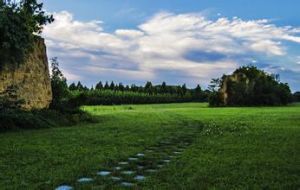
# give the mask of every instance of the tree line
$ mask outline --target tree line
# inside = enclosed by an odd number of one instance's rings
[[[52,59],[52,76],[53,106],[61,105],[75,107],[83,105],[97,105],[132,104],[168,103],[193,102],[209,102],[211,106],[253,106],[276,105],[285,105],[293,101],[300,101],[300,92],[292,94],[288,85],[279,81],[278,75],[271,75],[253,66],[247,66],[238,68],[232,75],[224,75],[218,79],[213,79],[207,90],[203,90],[199,84],[194,88],[188,88],[185,84],[176,86],[172,85],[167,85],[165,81],[158,85],[153,85],[149,80],[144,86],[130,85],[123,85],[123,83],[107,82],[99,81],[96,85],[89,88],[85,86],[80,82],[68,84],[66,79],[60,71],[58,67],[58,63],[56,59]]]
[[[123,85],[123,83],[107,82],[104,83],[100,81],[93,87],[89,88],[85,86],[79,81],[77,84],[73,83],[69,85],[68,89],[72,97],[69,101],[73,104],[98,105],[126,104],[135,104],[158,103],[195,102],[203,102],[208,101],[209,91],[203,91],[199,85],[192,89],[187,88],[186,84],[175,86],[171,85],[167,85],[166,82],[162,82],[162,84],[158,85],[154,85],[149,80],[144,86],[130,85]]]

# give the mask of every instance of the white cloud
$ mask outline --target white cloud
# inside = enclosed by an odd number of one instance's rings
[[[56,21],[52,24],[45,27],[44,34],[51,55],[58,56],[63,60],[73,61],[72,65],[81,68],[83,72],[101,73],[106,72],[111,73],[111,81],[116,74],[121,75],[128,79],[148,79],[164,79],[168,77],[164,75],[160,75],[160,71],[166,73],[175,71],[193,80],[210,80],[210,78],[219,76],[224,73],[231,71],[238,66],[237,60],[231,57],[243,57],[253,60],[253,55],[264,56],[283,56],[287,54],[286,49],[281,42],[288,41],[296,43],[300,43],[299,28],[287,27],[278,27],[272,24],[267,20],[255,20],[245,21],[235,17],[234,19],[220,18],[216,20],[210,20],[199,14],[176,14],[165,12],[158,13],[135,29],[119,29],[112,33],[108,33],[103,30],[101,21],[93,21],[85,22],[75,20],[69,12],[64,11],[59,13],[54,14]],[[185,56],[191,52],[197,52],[200,57],[190,58]],[[72,67],[69,67],[68,74],[72,79]],[[214,55],[225,55],[220,58],[213,59]],[[201,59],[201,54],[207,55],[207,59]],[[209,56],[213,56],[211,60]]]

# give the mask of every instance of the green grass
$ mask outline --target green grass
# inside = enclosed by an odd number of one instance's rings
[[[82,108],[99,118],[100,122],[96,124],[84,124],[72,127],[64,127],[39,130],[30,130],[0,134],[0,189],[53,189],[58,185],[65,183],[71,184],[79,189],[105,189],[118,188],[109,182],[98,177],[94,185],[79,186],[75,180],[83,176],[96,176],[96,172],[101,169],[110,169],[116,163],[156,145],[164,139],[173,139],[174,146],[183,138],[192,138],[192,143],[179,157],[172,159],[171,163],[154,174],[150,175],[145,182],[138,184],[141,189],[279,189],[300,189],[300,142],[300,104],[283,107],[239,108],[209,108],[206,104],[187,103],[183,104],[134,105],[114,106],[87,106]],[[148,159],[155,161],[160,155],[155,155]]]

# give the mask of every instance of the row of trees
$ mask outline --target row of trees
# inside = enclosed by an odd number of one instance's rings
[[[157,103],[193,102],[201,102],[208,101],[209,91],[203,91],[198,84],[196,88],[192,89],[187,88],[185,84],[178,86],[167,85],[164,81],[161,85],[154,85],[150,82],[147,82],[144,86],[128,85],[123,85],[122,83],[116,84],[113,82],[110,83],[106,82],[105,83],[99,82],[93,87],[89,88],[85,86],[79,81],[77,84],[73,83],[68,86],[67,81],[59,69],[59,64],[56,58],[51,60],[52,72],[51,81],[53,96],[53,101],[51,105],[52,108],[66,107],[66,105],[73,107],[77,107],[81,105],[101,105],[124,104],[134,104]]]
[[[183,96],[187,94],[187,93],[200,95],[203,92],[199,84],[198,86],[197,84],[196,88],[192,89],[188,89],[185,84],[177,86],[167,85],[165,81],[160,85],[154,85],[149,81],[143,86],[138,86],[133,84],[129,86],[130,85],[123,85],[123,83],[118,83],[118,84],[112,81],[111,83],[105,82],[106,83],[99,82],[95,85],[95,89],[93,86],[90,90],[89,88],[85,86],[79,81],[77,84],[73,83],[70,84],[69,89],[69,90],[74,91],[78,90],[79,91],[100,90],[109,90],[113,91],[130,92],[146,93],[151,95],[160,94],[167,94],[178,95]]]
[[[73,83],[69,86],[69,90],[72,95],[73,101],[81,102],[82,104],[93,105],[97,105],[101,104],[105,105],[118,104],[128,104],[157,103],[189,102],[193,101],[202,102],[207,101],[209,93],[208,91],[203,91],[198,84],[196,88],[192,89],[187,88],[185,84],[178,86],[167,85],[164,81],[161,85],[154,85],[148,81],[144,86],[130,85],[124,85],[121,83],[117,84],[113,82],[110,83],[106,82],[105,83],[99,82],[94,87],[90,88],[83,86],[81,82],[76,83],[78,84]]]

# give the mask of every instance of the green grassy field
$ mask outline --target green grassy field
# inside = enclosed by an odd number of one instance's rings
[[[134,189],[300,189],[300,104],[286,107],[244,108],[208,108],[206,104],[192,103],[186,104],[135,105],[117,106],[104,106],[84,107],[84,109],[100,119],[98,124],[84,124],[72,127],[65,127],[4,133],[0,134],[0,189],[52,189],[63,184],[68,184],[78,189],[118,189],[122,187],[108,178],[101,177],[96,175],[99,170],[110,170],[121,161],[125,161],[139,153],[144,153],[145,157],[138,163],[157,170],[153,173],[148,173],[144,170],[138,171],[138,174],[146,176],[146,180],[135,183]],[[154,168],[164,159],[178,149],[183,153],[173,157],[160,168]],[[83,185],[76,180],[82,177],[92,177],[96,181]],[[135,162],[130,162],[127,168],[135,171]],[[131,176],[122,176],[127,182],[134,182]],[[119,175],[117,171],[112,175]]]

